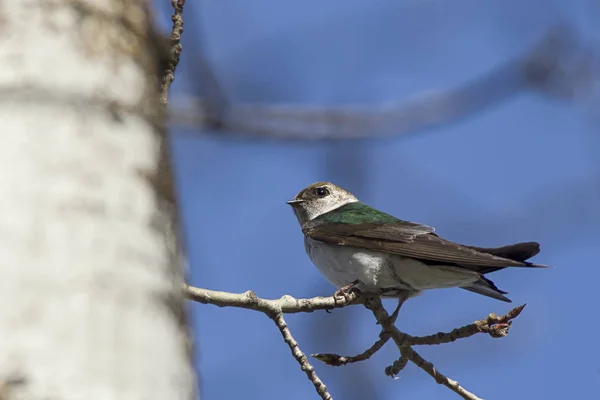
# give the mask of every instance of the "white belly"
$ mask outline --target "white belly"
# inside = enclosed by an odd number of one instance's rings
[[[350,247],[331,245],[305,237],[305,249],[311,260],[328,281],[339,288],[348,284],[358,279],[360,282],[359,289],[377,293],[384,289],[396,289],[414,292],[430,289],[439,288],[459,287],[473,283],[479,279],[479,274],[465,269],[451,266],[430,266],[413,259],[391,254]]]

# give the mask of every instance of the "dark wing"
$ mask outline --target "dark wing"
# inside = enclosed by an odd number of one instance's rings
[[[366,223],[362,224],[328,223],[314,219],[303,226],[303,233],[312,239],[331,244],[354,247],[385,252],[428,261],[459,265],[478,272],[482,267],[501,267],[514,266],[527,267],[542,266],[526,262],[497,256],[445,240],[433,233],[434,229],[428,226],[402,221],[390,223]]]

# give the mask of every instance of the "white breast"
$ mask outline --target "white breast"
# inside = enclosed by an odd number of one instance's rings
[[[313,240],[309,238],[305,238],[305,249],[310,258],[313,263],[326,278],[330,282],[338,288],[342,287],[358,279],[363,284],[359,288],[374,291],[384,283],[393,283],[390,272],[385,269],[388,256],[384,253],[373,252],[351,247],[336,246]]]

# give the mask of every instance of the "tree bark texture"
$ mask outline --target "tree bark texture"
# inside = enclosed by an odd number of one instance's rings
[[[149,36],[152,28],[149,6],[145,0],[5,0],[0,2],[0,119],[2,126],[0,159],[0,399],[54,400],[137,399],[192,399],[195,393],[195,379],[190,360],[186,320],[180,288],[182,281],[173,197],[161,184],[159,165],[165,152],[164,111],[159,101],[156,54]]]

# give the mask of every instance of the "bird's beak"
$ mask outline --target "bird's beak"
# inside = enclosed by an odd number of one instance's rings
[[[300,199],[293,199],[286,202],[287,204],[293,206],[304,202],[306,200]]]

